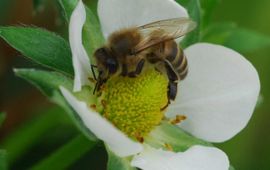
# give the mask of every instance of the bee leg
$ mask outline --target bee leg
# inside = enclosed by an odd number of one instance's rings
[[[100,90],[100,88],[102,85],[103,84],[108,80],[104,79],[103,79],[99,76],[102,75],[103,72],[101,71],[100,70],[99,74],[98,78],[97,78],[95,86],[93,92],[94,95],[95,93],[95,92]]]
[[[135,71],[136,76],[137,75],[140,74],[142,70],[145,63],[145,60],[143,59],[141,60],[139,61],[141,62],[139,62]]]
[[[131,77],[135,77],[140,74],[142,70],[145,63],[145,60],[143,59],[138,62],[140,63],[138,63],[135,71],[129,73],[128,76]]]
[[[127,76],[128,74],[128,69],[126,64],[122,64],[122,71],[121,75],[123,76]]]
[[[170,81],[168,87],[168,99],[173,100],[175,100],[177,93],[177,83],[175,82]]]
[[[172,68],[172,67],[167,64],[169,63],[165,63],[165,67],[167,72],[167,77],[168,75],[169,80],[173,82],[178,80],[178,77],[176,73]]]
[[[93,96],[94,95],[99,85],[99,82],[97,81],[94,88],[93,92]]]
[[[170,104],[170,100],[168,98],[168,101],[166,105],[160,109],[160,111],[164,111],[169,105]]]
[[[95,73],[94,68],[98,68],[97,67],[96,65],[92,65],[91,63],[91,70],[93,74],[94,79],[97,81],[97,78]]]
[[[100,83],[102,83],[100,77],[98,77],[98,78],[95,85],[93,92],[93,96],[98,89],[99,91],[99,89],[102,84]]]

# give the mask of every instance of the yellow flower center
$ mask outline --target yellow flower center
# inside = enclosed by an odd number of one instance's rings
[[[168,87],[168,80],[166,76],[159,72],[154,69],[149,69],[142,73],[136,78],[122,77],[122,76],[113,77],[108,80],[104,89],[105,96],[104,99],[106,104],[104,104],[104,116],[114,124],[118,128],[126,134],[131,137],[137,139],[142,138],[146,135],[156,126],[160,123],[163,118],[164,114],[162,110],[168,103],[167,93]]]

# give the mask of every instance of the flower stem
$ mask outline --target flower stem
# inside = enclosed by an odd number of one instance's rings
[[[76,136],[76,137],[60,148],[47,158],[43,160],[30,169],[35,170],[39,170],[58,169],[66,169],[76,161],[83,155],[96,146],[97,142],[98,141],[92,141],[88,140],[85,136],[81,135]]]
[[[5,149],[8,153],[8,155],[7,160],[10,165],[12,164],[24,154],[26,153],[43,138],[44,134],[49,131],[60,126],[60,125],[69,123],[69,121],[59,107],[53,107],[37,113],[36,112],[37,116],[30,120],[25,123],[21,126],[14,132],[7,136],[4,140],[0,142],[1,147]]]

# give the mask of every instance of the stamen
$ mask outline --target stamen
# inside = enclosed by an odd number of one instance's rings
[[[170,144],[166,143],[165,142],[164,146],[167,150],[172,151],[173,151],[173,148]]]
[[[96,110],[97,108],[98,107],[94,104],[91,104],[90,107],[91,109]]]
[[[175,125],[178,124],[187,119],[188,118],[184,115],[176,115],[176,117],[174,119],[170,120],[170,123]]]
[[[137,141],[140,141],[138,142],[143,143],[144,142],[144,138],[141,136],[142,135],[138,133],[136,136]]]
[[[107,102],[105,100],[101,100],[101,103],[104,108],[106,108]]]

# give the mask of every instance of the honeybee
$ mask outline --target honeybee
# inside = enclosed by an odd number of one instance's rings
[[[156,70],[166,73],[169,79],[168,92],[168,99],[173,100],[175,99],[177,92],[177,84],[179,80],[183,80],[186,76],[188,72],[188,67],[187,60],[182,50],[178,45],[175,40],[191,31],[196,27],[196,23],[188,18],[174,18],[172,19],[163,20],[137,27],[132,27],[120,30],[113,33],[109,36],[107,44],[95,51],[94,56],[97,63],[98,77],[95,78],[97,81],[94,92],[100,89],[101,85],[107,81],[111,76],[122,76],[135,77],[140,74],[145,67],[150,66],[155,67]]]

